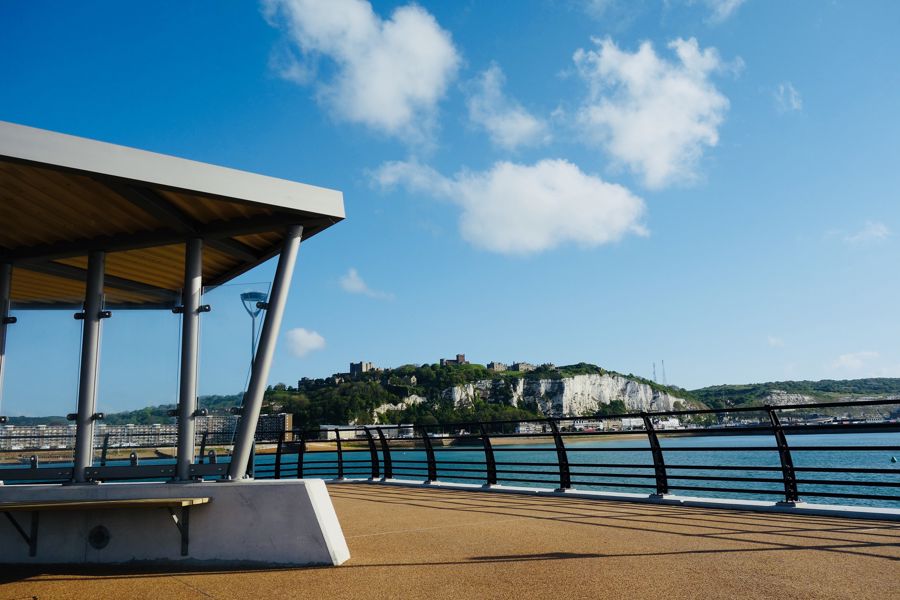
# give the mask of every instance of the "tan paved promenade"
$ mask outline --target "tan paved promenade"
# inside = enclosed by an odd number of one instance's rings
[[[0,600],[84,598],[126,600],[146,598],[210,598],[233,599],[312,598],[333,600],[387,598],[510,598],[599,599],[603,598],[670,599],[728,598],[807,599],[817,598],[900,599],[900,523],[773,515],[545,497],[535,497],[352,484],[329,486],[350,547],[352,559],[339,568],[195,573],[173,572],[6,572],[0,582]]]

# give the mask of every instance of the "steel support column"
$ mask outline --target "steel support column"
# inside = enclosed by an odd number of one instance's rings
[[[240,425],[228,474],[229,479],[240,479],[245,477],[250,451],[257,425],[267,380],[282,319],[290,285],[302,236],[303,226],[291,225],[286,232],[274,279],[262,328],[256,357],[253,363],[250,380],[241,415]]]
[[[78,408],[76,418],[76,436],[74,458],[73,481],[78,482],[86,482],[85,469],[92,466],[95,411],[101,324],[103,305],[103,285],[105,265],[105,253],[101,251],[92,251],[89,255],[84,307],[82,315],[83,324],[78,397]]]
[[[5,356],[6,340],[8,325],[15,321],[9,316],[10,306],[12,265],[7,263],[4,263],[0,265],[0,409],[2,409],[3,383],[5,368]]]
[[[194,238],[187,241],[185,245],[184,280],[182,291],[182,305],[181,310],[182,324],[179,397],[178,404],[177,457],[176,479],[182,481],[191,480],[190,468],[193,461],[195,446],[195,415],[197,407],[197,391],[200,315],[200,306],[202,290],[202,239]]]

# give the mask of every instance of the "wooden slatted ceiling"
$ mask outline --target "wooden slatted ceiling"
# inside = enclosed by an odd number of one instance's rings
[[[68,307],[80,306],[84,299],[84,282],[20,269],[15,269],[12,281],[12,294],[13,302],[27,305],[52,307],[57,305]],[[107,303],[119,305],[158,303],[159,299],[151,295],[115,289],[107,288],[105,291]]]
[[[259,215],[269,215],[273,212],[263,205],[253,205],[209,199],[202,196],[168,191],[159,192],[178,209],[200,223],[207,223],[219,220],[228,220],[238,218],[244,218]]]
[[[101,182],[90,177],[39,166],[0,161],[0,224],[0,247],[15,248],[92,238],[115,233],[134,233],[163,229],[166,224],[121,196]],[[183,283],[184,244],[170,245],[108,253],[106,261],[106,275],[178,292]],[[84,281],[30,271],[24,266],[14,269],[11,301],[17,306],[76,306],[83,301]],[[207,198],[202,196],[159,189],[158,194],[193,221],[200,224],[273,214],[267,206]],[[205,282],[240,268],[241,260],[208,245],[204,248],[203,273]],[[105,291],[107,302],[117,304],[156,304],[161,301],[158,295],[121,289],[107,285]],[[282,236],[278,231],[236,237],[238,241],[262,255],[279,247]],[[87,256],[56,259],[51,262],[86,270]]]
[[[13,263],[12,300],[14,307],[72,307],[82,304],[88,253],[93,250],[107,251],[105,296],[109,305],[173,305],[183,284],[184,241],[197,234],[204,239],[203,276],[205,285],[219,285],[278,252],[286,225],[303,224],[305,239],[344,218],[340,192],[26,127],[0,122],[0,259]]]
[[[234,239],[254,249],[262,251],[275,246],[279,243],[281,236],[276,233],[268,232],[265,233],[235,236]]]
[[[106,258],[106,274],[147,284],[174,291],[181,290],[183,283],[184,245],[178,244],[144,249],[109,253]],[[237,267],[240,261],[216,249],[207,247],[203,252],[203,279],[211,279],[215,276]],[[87,269],[87,257],[74,257],[66,259],[60,259],[54,262]]]
[[[100,183],[86,176],[60,172],[47,168],[0,161],[0,221],[6,225],[0,228],[0,246],[11,248],[90,238],[110,233],[134,233],[162,228],[164,224],[139,209]]]

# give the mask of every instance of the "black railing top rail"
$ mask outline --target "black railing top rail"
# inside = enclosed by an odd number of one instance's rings
[[[505,425],[560,423],[582,421],[614,421],[624,419],[639,419],[672,416],[726,415],[730,414],[778,412],[796,410],[852,408],[879,406],[896,406],[900,411],[900,398],[870,400],[825,402],[794,404],[746,406],[737,407],[634,412],[612,415],[574,416],[552,416],[509,420],[444,422],[435,424],[393,424],[345,425],[327,428],[310,429],[296,428],[291,431],[296,435],[308,434],[317,436],[326,433],[332,433],[336,430],[347,434],[368,429],[394,430],[404,429],[476,429],[484,425],[498,426]],[[753,428],[770,431],[772,426],[763,420],[766,424],[716,428],[710,427],[699,427],[693,428],[704,432],[717,430],[730,432],[734,429],[747,431]],[[893,425],[900,425],[900,421],[886,421],[873,423],[842,423],[842,426],[867,427]],[[827,424],[809,423],[801,425],[786,423],[783,428],[834,427]],[[527,432],[534,435],[551,432]],[[509,434],[499,433],[495,435],[521,435],[515,433]],[[680,430],[670,429],[666,433],[675,432]],[[470,434],[474,438],[481,438],[476,434]],[[577,432],[567,432],[568,435]],[[604,432],[590,432],[595,434]]]

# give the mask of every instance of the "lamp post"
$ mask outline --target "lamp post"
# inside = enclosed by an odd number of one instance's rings
[[[267,296],[265,292],[252,291],[239,294],[246,312],[251,316],[252,321],[251,356],[251,366],[255,359],[257,338],[256,331],[256,324],[257,318],[264,307]]]

